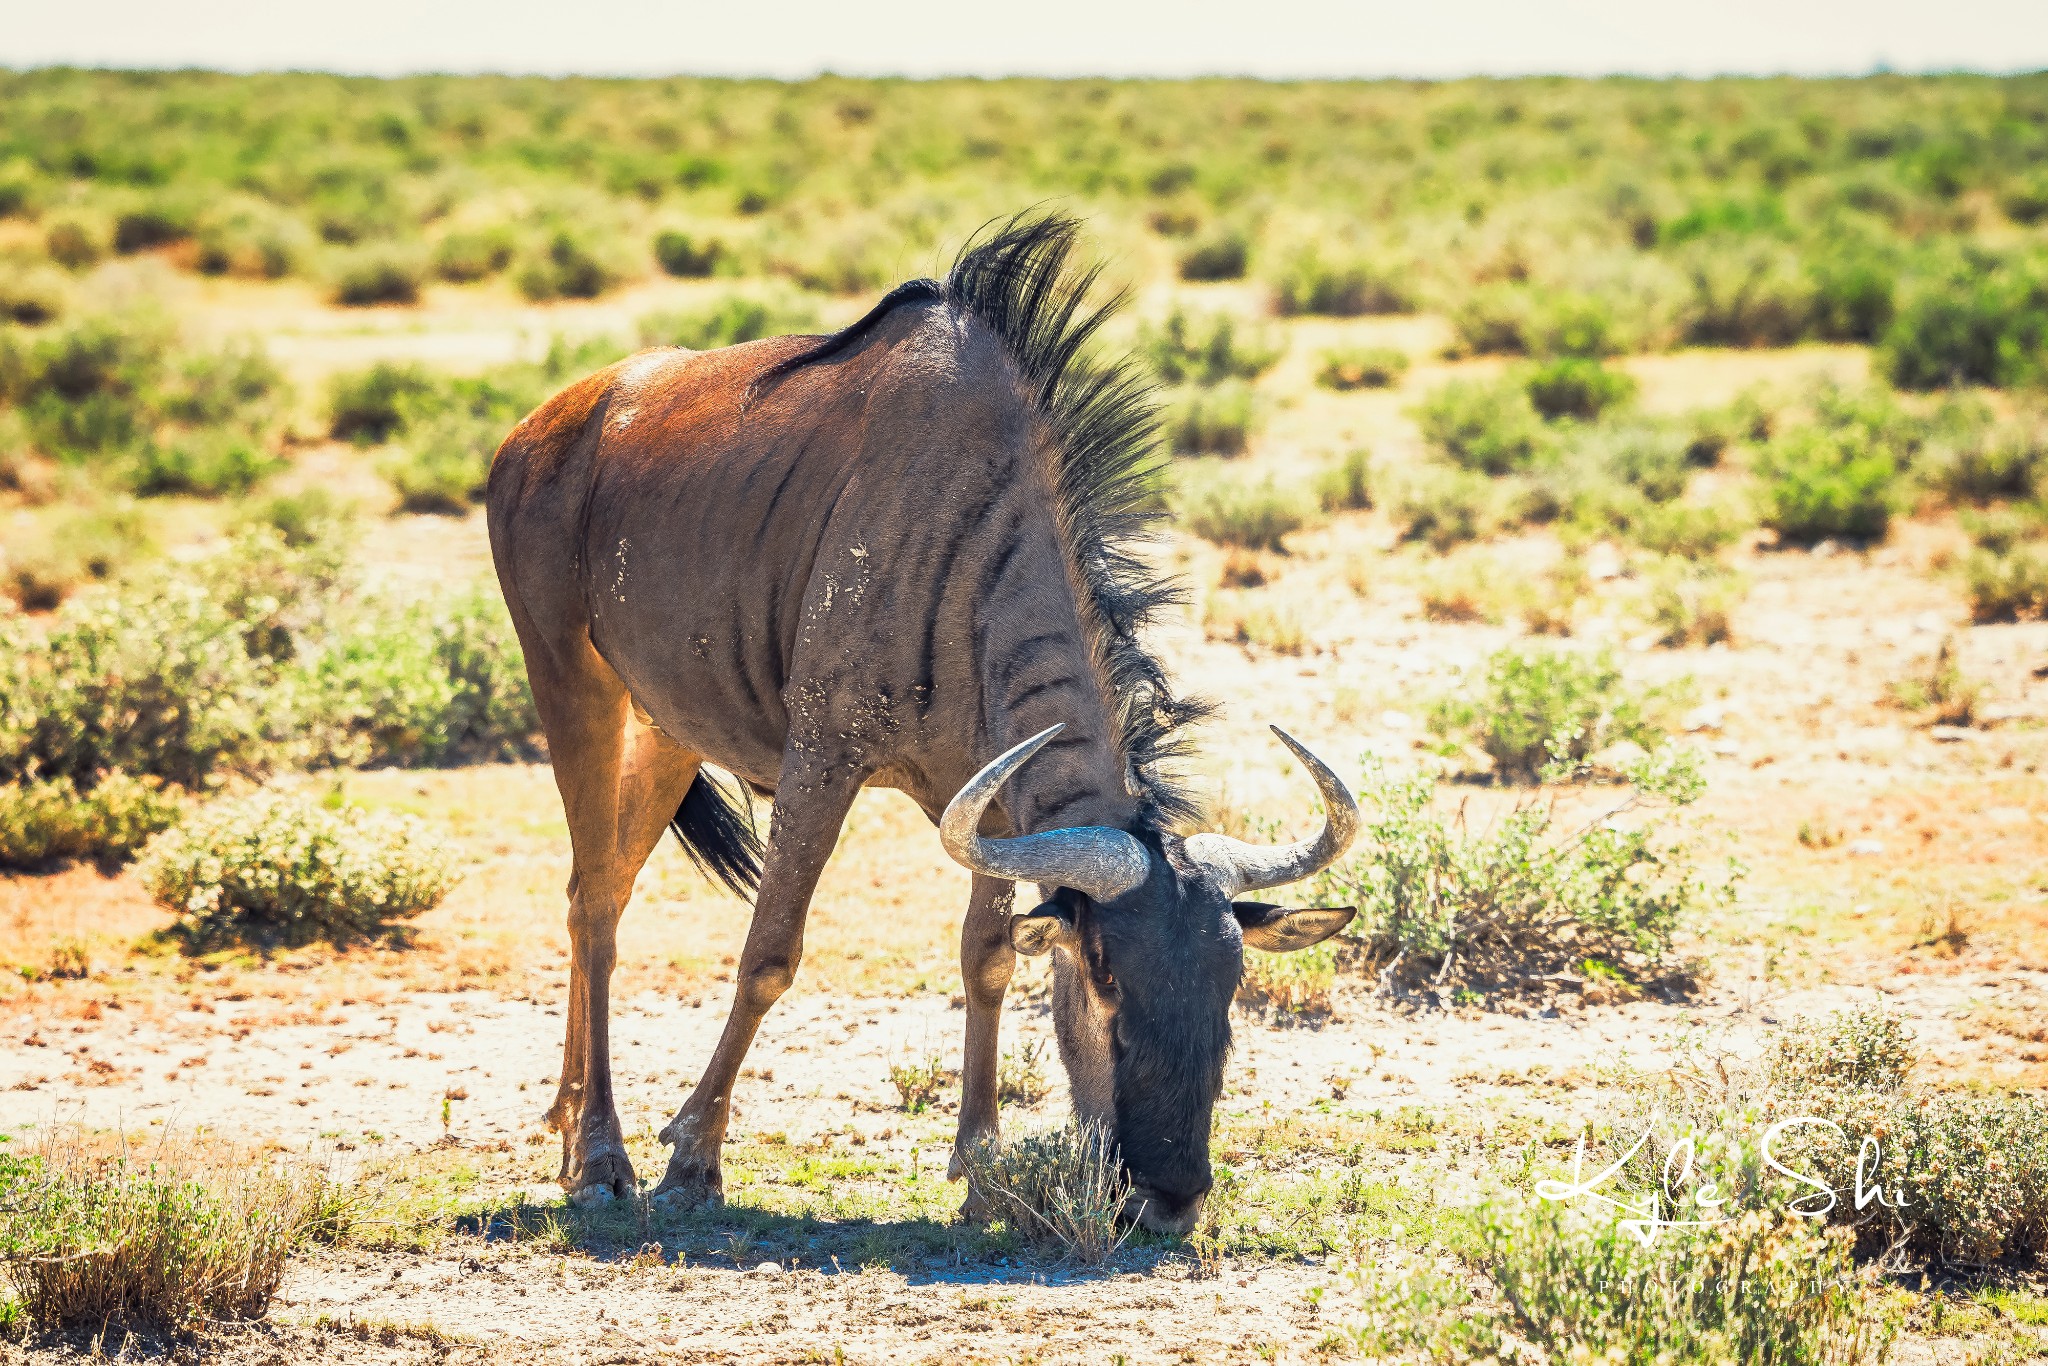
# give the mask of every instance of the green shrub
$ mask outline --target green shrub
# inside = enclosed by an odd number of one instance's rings
[[[1527,469],[1549,445],[1540,417],[1522,386],[1509,380],[1452,380],[1429,393],[1413,412],[1429,445],[1466,469],[1494,476]]]
[[[1551,1203],[1495,1203],[1483,1212],[1485,1262],[1514,1331],[1550,1360],[1637,1362],[1693,1366],[1881,1366],[1897,1333],[1899,1314],[1871,1277],[1857,1272],[1848,1240],[1828,1234],[1794,1213],[1753,1210],[1704,1227],[1663,1228],[1648,1245],[1612,1212],[1592,1213]]]
[[[158,903],[180,917],[176,932],[194,947],[227,944],[300,945],[318,940],[343,943],[385,935],[440,902],[457,878],[450,853],[413,817],[332,806],[284,791],[267,788],[245,797],[213,802],[149,843],[135,867],[136,875]]]
[[[1160,412],[1161,429],[1171,451],[1177,455],[1239,455],[1247,449],[1256,418],[1256,402],[1251,388],[1241,383],[1228,383],[1209,388],[1186,388],[1169,394]]]
[[[1312,249],[1295,253],[1283,263],[1273,282],[1276,310],[1283,316],[1309,315],[1347,317],[1374,314],[1393,314],[1413,312],[1417,302],[1411,269],[1354,258],[1333,260]]]
[[[1177,258],[1176,269],[1180,279],[1192,282],[1210,282],[1242,279],[1249,265],[1250,243],[1247,235],[1235,229],[1224,229],[1191,243]]]
[[[1315,486],[1318,504],[1324,512],[1367,510],[1374,506],[1370,455],[1365,449],[1354,449],[1318,475]]]
[[[1869,543],[1884,538],[1898,503],[1898,465],[1892,453],[1853,428],[1805,427],[1777,436],[1760,451],[1756,469],[1762,481],[1763,521],[1787,544],[1810,544],[1830,539]]]
[[[397,495],[399,512],[446,516],[463,516],[482,499],[487,483],[492,446],[477,447],[467,439],[476,434],[474,424],[457,417],[440,419],[406,438],[405,444],[380,461],[378,469]]]
[[[278,413],[288,405],[291,391],[284,373],[257,343],[230,344],[219,351],[192,353],[179,357],[160,383],[159,409],[169,421],[196,427],[229,426],[246,433],[260,432],[272,425]]]
[[[1423,542],[1440,552],[1493,533],[1500,518],[1499,500],[1492,480],[1464,469],[1433,462],[1406,472],[1396,485],[1392,512],[1403,528],[1402,539]]]
[[[1749,525],[1726,506],[1716,504],[1696,506],[1673,501],[1646,505],[1631,521],[1627,531],[1632,542],[1657,554],[1691,560],[1708,559],[1723,548],[1739,540]]]
[[[1232,379],[1251,380],[1266,372],[1281,357],[1285,345],[1259,332],[1241,336],[1237,321],[1228,315],[1192,316],[1177,308],[1159,326],[1142,326],[1135,350],[1139,357],[1163,384],[1213,386]]]
[[[1360,911],[1348,933],[1364,941],[1370,956],[1396,982],[1497,991],[1538,986],[1554,973],[1583,973],[1590,959],[1627,981],[1648,982],[1681,970],[1673,955],[1677,937],[1733,895],[1734,869],[1718,884],[1701,872],[1690,839],[1668,819],[1572,821],[1567,831],[1554,830],[1551,803],[1527,800],[1475,831],[1465,826],[1463,802],[1448,816],[1437,811],[1438,780],[1426,773],[1395,776],[1371,761],[1357,790],[1367,818],[1360,853],[1340,862],[1309,885],[1317,904],[1356,905]],[[1638,768],[1630,794],[1614,815],[1690,804],[1701,792],[1696,766],[1663,756]]]
[[[228,204],[201,217],[196,232],[196,264],[201,273],[259,279],[280,279],[299,270],[313,250],[313,235],[302,220],[258,200]]]
[[[1948,497],[1982,505],[2004,499],[2024,499],[2048,491],[2048,424],[2037,418],[1992,426],[1973,439],[1967,438],[1936,448],[1928,481]]]
[[[1824,1020],[1799,1020],[1776,1031],[1769,1039],[1761,1062],[1766,1075],[1773,1086],[1828,1087],[1897,1092],[1905,1083],[1916,1057],[1916,1038],[1903,1018],[1881,1009],[1863,1008],[1838,1011]]]
[[[129,490],[139,496],[182,494],[204,497],[240,496],[283,466],[283,462],[247,438],[229,431],[215,429],[173,436],[160,443],[150,442],[137,452],[126,474]]]
[[[53,321],[63,313],[67,295],[66,283],[60,273],[45,267],[19,267],[13,262],[0,262],[0,320],[35,327]]]
[[[110,244],[104,225],[94,218],[76,214],[65,214],[51,220],[45,230],[44,248],[51,260],[68,269],[76,271],[90,268],[107,254]]]
[[[1691,257],[1688,270],[1693,295],[1681,311],[1680,332],[1686,341],[1700,345],[1759,347],[1789,345],[1812,330],[1816,308],[1813,282],[1791,252],[1762,243],[1743,248],[1715,247],[1703,249]]]
[[[417,303],[427,275],[427,266],[417,250],[407,246],[383,243],[355,248],[339,256],[333,269],[330,298],[338,306],[357,307],[391,304],[409,306]]]
[[[1612,303],[1593,295],[1545,289],[1523,284],[1491,284],[1474,289],[1451,308],[1451,320],[1458,348],[1462,353],[1599,358],[1614,355],[1628,349]]]
[[[1682,690],[1628,688],[1611,656],[1532,645],[1507,647],[1489,658],[1483,678],[1472,690],[1438,700],[1430,714],[1429,725],[1438,736],[1467,738],[1494,761],[1496,778],[1513,782],[1580,776],[1585,759],[1619,741],[1629,741],[1649,750],[1663,741],[1666,717]]]
[[[1754,393],[1745,393],[1726,405],[1691,410],[1681,421],[1690,433],[1687,454],[1693,464],[1709,467],[1718,464],[1728,449],[1740,443],[1767,440],[1772,432],[1774,416]]]
[[[1574,442],[1578,458],[1590,466],[1594,477],[1640,492],[1651,504],[1668,503],[1684,496],[1693,472],[1691,435],[1683,429],[1667,422],[1639,420],[1620,425],[1599,427],[1583,433]]]
[[[332,384],[328,405],[330,436],[362,445],[385,442],[404,425],[411,407],[437,394],[436,380],[421,366],[409,363],[378,362],[366,370],[338,375]]]
[[[1285,536],[1307,524],[1307,511],[1302,500],[1291,491],[1283,490],[1269,477],[1257,483],[1218,478],[1201,481],[1183,492],[1181,515],[1190,531],[1215,544],[1281,552]]]
[[[1369,388],[1384,388],[1397,385],[1410,366],[1409,356],[1399,348],[1386,346],[1335,347],[1324,352],[1319,359],[1316,383],[1325,388],[1341,391]]]
[[[1976,547],[2003,555],[2028,541],[2048,537],[2048,503],[2002,504],[1981,510],[1965,509],[1959,515],[1958,522]]]
[[[137,779],[117,772],[103,775],[96,784],[83,791],[70,778],[0,785],[0,869],[38,870],[68,861],[125,862],[153,835],[175,823],[183,807],[177,795],[152,778]]]
[[[1061,1129],[969,1145],[960,1152],[969,1182],[991,1211],[1031,1243],[1055,1247],[1084,1265],[1098,1264],[1114,1254],[1126,1235],[1118,1225],[1131,1188],[1118,1160],[1112,1135],[1100,1125],[1075,1123]]]
[[[817,327],[816,313],[804,304],[730,296],[707,308],[651,314],[641,318],[637,327],[642,346],[676,346],[696,350],[709,350]]]
[[[521,253],[514,271],[514,283],[524,297],[535,303],[559,298],[597,298],[622,281],[627,273],[612,243],[565,226],[558,226],[544,232]]]
[[[1883,336],[1878,355],[1879,366],[1892,383],[1907,389],[1930,389],[1967,383],[2009,387],[2032,382],[2044,374],[2043,356],[2048,353],[2048,272],[2039,267],[2007,264],[1966,271],[1958,277],[1925,281],[1914,289]]]
[[[1989,549],[1975,549],[1964,559],[1963,574],[1973,619],[1981,623],[2029,620],[2048,620],[2048,545],[2018,545],[2002,552]]]
[[[512,261],[517,246],[512,230],[501,226],[478,229],[460,229],[449,232],[435,246],[432,259],[434,276],[451,283],[471,283],[489,278],[505,270]]]
[[[31,1325],[45,1332],[76,1330],[104,1334],[110,1325],[161,1333],[181,1333],[218,1322],[261,1320],[280,1284],[289,1254],[318,1230],[336,1207],[337,1196],[319,1169],[221,1146],[165,1137],[140,1148],[91,1146],[84,1136],[68,1130],[46,1136],[24,1157],[12,1157],[0,1148],[0,1269]]]
[[[26,611],[46,611],[56,608],[71,592],[89,581],[104,581],[116,576],[126,565],[155,553],[155,539],[149,525],[132,503],[126,500],[82,507],[44,525],[39,536],[17,536],[9,546],[5,568],[7,593]]]
[[[181,199],[159,198],[127,209],[117,214],[114,220],[112,242],[114,252],[129,255],[173,244],[191,238],[197,218],[190,205]]]
[[[665,273],[678,278],[704,278],[714,274],[725,253],[722,243],[714,239],[700,238],[679,230],[665,230],[657,235],[654,241],[654,253],[657,262]]]
[[[1817,255],[1809,257],[1806,268],[1812,291],[1809,332],[1822,340],[1872,344],[1883,336],[1895,317],[1899,269],[1884,253],[1870,248],[1828,244]]]
[[[534,760],[542,756],[541,730],[517,639],[501,600],[492,592],[471,592],[399,609],[375,603],[349,621],[312,663],[306,683],[317,760],[337,765],[419,767],[455,764]]]
[[[1523,376],[1523,386],[1537,412],[1547,420],[1570,418],[1591,422],[1609,409],[1629,402],[1638,388],[1632,376],[1608,369],[1597,360],[1574,357],[1562,357],[1538,365]]]
[[[1715,565],[1694,565],[1678,561],[1662,564],[1648,576],[1648,618],[1659,633],[1658,642],[1666,647],[1710,645],[1733,639],[1733,615],[1746,593],[1746,583],[1739,574]]]

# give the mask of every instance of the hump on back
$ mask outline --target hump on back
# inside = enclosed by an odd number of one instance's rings
[[[560,1179],[578,1200],[602,1200],[634,1188],[611,1093],[608,993],[618,922],[641,866],[668,827],[709,873],[756,902],[726,1026],[703,1076],[661,1136],[673,1149],[659,1194],[715,1200],[732,1087],[761,1019],[795,978],[811,892],[861,787],[898,787],[937,821],[945,848],[973,872],[961,938],[967,1022],[957,1152],[995,1136],[999,1008],[1018,953],[1052,955],[1055,1025],[1078,1116],[1111,1131],[1133,1186],[1131,1217],[1163,1231],[1190,1227],[1209,1184],[1208,1138],[1244,946],[1299,949],[1341,929],[1350,910],[1289,910],[1233,897],[1301,878],[1340,855],[1357,823],[1349,794],[1324,765],[1283,735],[1318,784],[1327,810],[1318,835],[1277,849],[1187,832],[1196,806],[1164,770],[1207,705],[1179,697],[1141,632],[1180,593],[1149,566],[1144,543],[1159,515],[1154,407],[1131,367],[1094,358],[1098,331],[1118,301],[1091,307],[1097,272],[1075,267],[1076,224],[1048,216],[1010,220],[964,251],[945,280],[902,284],[855,324],[827,337],[775,338],[714,352],[646,351],[563,391],[519,425],[497,452],[487,498],[494,562],[522,644],[570,828],[572,972],[563,1070],[549,1118],[565,1139]],[[773,802],[764,841],[745,796],[712,778],[710,764]],[[1037,908],[1017,913],[1016,882],[1038,883]]]

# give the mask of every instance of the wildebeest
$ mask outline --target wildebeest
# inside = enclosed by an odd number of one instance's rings
[[[581,1201],[633,1190],[608,1069],[608,993],[618,920],[643,862],[671,823],[693,858],[755,904],[727,1024],[702,1079],[661,1135],[674,1151],[656,1193],[717,1199],[731,1090],[760,1021],[797,972],[809,899],[853,798],[864,785],[898,787],[939,823],[946,850],[975,873],[960,944],[968,1016],[956,1154],[997,1131],[997,1018],[1017,953],[1053,953],[1056,1032],[1078,1115],[1110,1127],[1134,1189],[1132,1215],[1162,1232],[1190,1228],[1211,1182],[1208,1146],[1246,944],[1277,951],[1315,944],[1349,922],[1351,910],[1288,910],[1232,897],[1305,877],[1341,854],[1357,826],[1353,799],[1327,767],[1282,735],[1320,787],[1327,815],[1315,839],[1274,849],[1180,831],[1196,813],[1163,768],[1204,706],[1178,697],[1138,630],[1178,593],[1138,558],[1156,508],[1154,417],[1146,386],[1130,368],[1093,361],[1087,349],[1111,307],[1089,308],[1096,272],[1074,267],[1074,221],[1050,215],[1010,220],[962,252],[945,280],[899,285],[860,320],[832,336],[780,337],[709,352],[647,350],[565,389],[520,423],[498,450],[487,485],[491,550],[524,654],[572,836],[570,1000],[563,1070],[548,1119],[565,1138],[560,1182]],[[737,799],[700,766],[708,762],[773,800],[765,849]],[[1039,883],[1043,904],[1012,914],[1014,881]]]

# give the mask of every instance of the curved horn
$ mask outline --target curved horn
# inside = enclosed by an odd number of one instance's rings
[[[1243,892],[1279,886],[1305,878],[1329,866],[1347,850],[1356,833],[1360,817],[1354,798],[1339,778],[1312,753],[1275,725],[1273,732],[1306,767],[1320,790],[1326,813],[1323,831],[1313,839],[1278,847],[1253,846],[1227,836],[1205,833],[1189,837],[1185,843],[1187,853],[1217,876],[1227,895],[1234,897]]]
[[[1070,828],[1011,838],[986,838],[977,833],[981,816],[1000,785],[1063,727],[1063,722],[1037,734],[993,760],[963,787],[948,806],[939,825],[943,846],[953,859],[973,871],[991,876],[1074,888],[1098,902],[1110,900],[1142,883],[1148,875],[1150,858],[1142,843],[1124,831],[1102,827]]]

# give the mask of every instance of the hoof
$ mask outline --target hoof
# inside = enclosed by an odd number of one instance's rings
[[[557,1180],[570,1194],[570,1202],[578,1208],[590,1208],[607,1203],[612,1199],[630,1196],[637,1190],[637,1179],[626,1156],[621,1152],[613,1151],[590,1156],[574,1166],[565,1161],[563,1173]]]
[[[650,1198],[669,1206],[685,1208],[723,1203],[722,1173],[717,1167],[673,1157],[664,1175]]]

